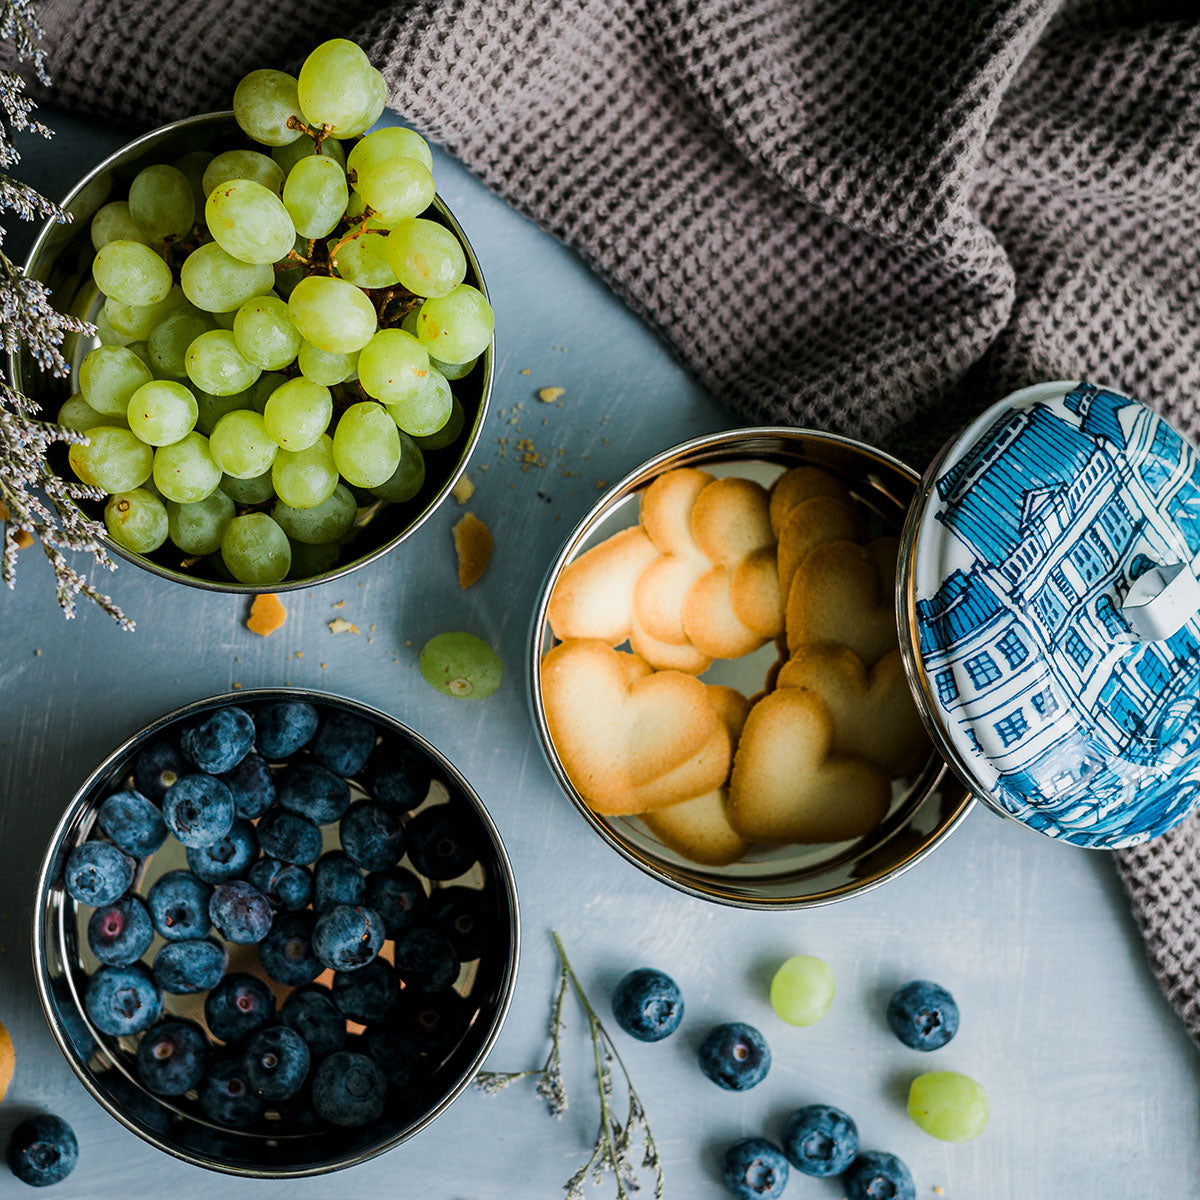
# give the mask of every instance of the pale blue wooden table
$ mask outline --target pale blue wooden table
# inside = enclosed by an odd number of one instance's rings
[[[232,1180],[179,1163],[150,1148],[104,1113],[77,1083],[46,1030],[31,978],[29,935],[34,878],[47,836],[79,781],[112,746],[151,719],[187,701],[231,688],[289,683],[340,692],[389,711],[432,740],[459,765],[495,816],[513,861],[522,905],[524,948],[514,1004],[489,1066],[525,1068],[543,1059],[554,959],[548,931],[558,929],[602,1013],[613,981],[633,966],[652,964],[674,975],[687,997],[685,1027],[666,1043],[644,1046],[618,1035],[665,1158],[668,1200],[720,1197],[719,1152],[733,1139],[765,1130],[773,1138],[790,1108],[819,1100],[842,1106],[857,1118],[865,1146],[893,1150],[910,1163],[921,1196],[960,1200],[1053,1200],[1200,1196],[1200,1057],[1154,985],[1109,859],[1056,845],[977,808],[945,846],[907,875],[862,898],[808,913],[757,914],[722,908],[677,895],[628,866],[593,835],[558,790],[536,744],[526,708],[523,660],[529,613],[548,560],[604,484],[675,441],[736,423],[684,375],[665,348],[568,250],[503,205],[444,154],[437,157],[438,188],[471,235],[495,300],[498,352],[495,406],[470,470],[479,487],[471,506],[496,532],[495,560],[480,585],[459,591],[449,531],[460,512],[451,502],[394,556],[341,582],[288,596],[288,624],[266,641],[244,629],[245,601],[171,585],[126,565],[107,583],[140,627],[129,636],[88,606],[69,624],[54,608],[48,572],[35,550],[24,551],[18,592],[5,596],[0,661],[0,1016],[16,1039],[17,1078],[0,1113],[0,1138],[27,1107],[55,1110],[75,1125],[81,1148],[78,1171],[52,1193],[56,1198],[427,1197],[431,1200],[551,1200],[590,1151],[597,1116],[577,1018],[566,1036],[571,1110],[556,1124],[522,1085],[494,1098],[470,1090],[416,1140],[364,1166],[330,1177],[276,1184]],[[936,1143],[909,1122],[902,1103],[909,1078],[932,1065],[971,1073],[988,1087],[994,1116],[984,1136],[964,1147]],[[419,677],[415,649],[445,628],[473,629],[499,648],[508,669],[501,691],[486,702],[464,703],[434,694]],[[963,1026],[954,1043],[931,1059],[906,1050],[888,1033],[881,1014],[891,987],[916,976],[940,980],[959,998]],[[711,1024],[738,1018],[761,1027],[776,1058],[766,1083],[746,1094],[721,1093],[697,1071],[694,1045]],[[824,956],[837,972],[838,997],[827,1019],[806,1031],[783,1026],[767,1006],[764,981],[777,960],[800,951]],[[59,135],[48,146],[26,138],[23,175],[56,195],[129,133],[50,113]],[[547,466],[524,469],[497,439],[530,437]],[[840,1197],[840,1186],[794,1176],[787,1197]],[[561,407],[538,403],[541,386],[564,387]],[[357,623],[360,635],[329,633],[334,616]],[[22,1185],[0,1172],[0,1195],[24,1194]]]

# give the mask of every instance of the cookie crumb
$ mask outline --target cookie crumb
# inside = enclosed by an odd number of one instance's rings
[[[332,634],[348,633],[359,634],[358,627],[353,623],[341,618],[337,618],[327,623]]]
[[[242,683],[238,682],[233,682],[232,686],[234,690],[238,690],[242,689]]]
[[[462,505],[469,501],[474,494],[475,490],[475,485],[468,475],[461,476],[452,489],[452,494],[459,505]]]
[[[319,665],[321,669],[327,669],[327,663],[323,662],[322,661]]]
[[[458,575],[460,587],[465,590],[474,584],[484,573],[489,563],[493,544],[493,539],[490,529],[471,512],[467,512],[453,527],[452,532],[458,563]]]
[[[527,368],[521,370],[521,375],[527,376],[531,374],[531,370]]]
[[[345,607],[345,599],[339,601],[332,604],[331,607],[335,609],[339,609]]]
[[[300,659],[303,657],[304,650],[296,650],[295,653],[295,658]]]
[[[42,654],[42,650],[40,649],[35,649],[34,652],[34,656],[41,656]]]
[[[287,616],[287,611],[275,593],[264,593],[255,597],[251,605],[246,627],[252,632],[263,637],[268,637],[285,623]]]
[[[561,396],[565,394],[565,389],[561,387],[544,387],[538,390],[538,399],[545,403],[552,403],[558,400]]]

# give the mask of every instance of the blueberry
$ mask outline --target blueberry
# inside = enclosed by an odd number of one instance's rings
[[[900,1041],[910,1048],[923,1051],[931,1051],[942,1047],[954,1037],[959,1027],[959,1010],[951,994],[940,986],[929,981],[915,980],[897,990],[890,999],[887,1009],[887,1022]]]
[[[783,1146],[789,1160],[796,1169],[809,1176],[823,1177],[841,1175],[858,1154],[859,1140],[856,1124],[846,1113],[834,1107],[825,1105],[810,1105],[797,1110],[789,1117],[784,1129]]]
[[[102,964],[115,966],[124,966],[136,962],[148,948],[155,934],[148,910],[138,896],[127,896],[110,905],[96,910],[90,918],[87,929],[87,936],[89,947]]]
[[[153,971],[155,980],[164,991],[177,994],[203,993],[216,986],[223,974],[227,963],[227,956],[223,946],[211,939],[168,942],[160,948],[154,958]]]
[[[397,973],[406,985],[423,991],[434,992],[450,986],[459,975],[459,956],[448,938],[434,930],[418,926],[402,934],[394,943],[394,965]]]
[[[441,881],[453,879],[463,874],[476,862],[478,857],[473,837],[467,834],[455,806],[444,804],[427,809],[417,815],[409,822],[406,832],[409,857],[417,871],[429,878]]]
[[[258,822],[257,833],[259,844],[267,855],[289,862],[309,865],[319,857],[322,847],[322,835],[317,825],[307,818],[286,810],[275,808],[264,815]]]
[[[334,970],[350,971],[364,966],[375,958],[384,940],[384,925],[378,914],[361,906],[337,905],[317,919],[312,938],[313,952],[321,963]]]
[[[250,820],[255,819],[267,811],[275,801],[276,795],[275,783],[268,764],[259,756],[250,752],[234,768],[220,775],[220,779],[227,787],[234,798],[236,816]]]
[[[700,1066],[705,1075],[719,1086],[728,1090],[742,1091],[754,1087],[767,1075],[771,1061],[770,1051],[765,1040],[759,1031],[748,1024],[736,1022],[716,1026],[706,1035],[699,1049]]]
[[[366,891],[366,882],[359,866],[341,851],[332,851],[322,855],[313,868],[313,909],[320,916],[337,905],[358,905],[364,902]]]
[[[319,825],[329,824],[340,819],[349,807],[351,795],[349,786],[341,776],[314,762],[300,762],[289,767],[281,776],[278,787],[279,802],[282,807],[306,817]]]
[[[860,1154],[849,1167],[844,1176],[843,1183],[847,1200],[915,1200],[915,1186],[911,1173],[901,1159],[891,1153],[871,1151]]]
[[[294,1030],[285,1026],[275,1025],[260,1031],[247,1044],[242,1061],[246,1079],[256,1094],[267,1100],[282,1100],[293,1096],[300,1091],[308,1074],[311,1061],[309,1048],[301,1036]]]
[[[210,930],[209,906],[211,888],[189,871],[176,869],[161,876],[148,891],[147,902],[151,918],[158,933],[169,941],[181,941],[205,937]]]
[[[7,1149],[7,1163],[13,1174],[24,1183],[37,1187],[53,1185],[65,1179],[75,1167],[78,1157],[78,1143],[71,1126],[59,1117],[49,1114],[38,1114],[19,1123],[10,1134]]]
[[[312,1089],[313,1106],[321,1117],[331,1124],[343,1127],[358,1127],[369,1123],[382,1115],[386,1096],[386,1081],[380,1069],[370,1057],[358,1053],[340,1051],[323,1060],[315,1073]]]
[[[386,938],[393,938],[422,919],[426,906],[425,890],[417,876],[404,868],[395,867],[384,871],[374,872],[366,876],[366,890],[364,902],[367,907],[377,912],[383,920]]]
[[[243,1128],[253,1125],[261,1116],[264,1105],[248,1084],[240,1055],[226,1054],[211,1061],[198,1089],[201,1108],[209,1118],[223,1125],[236,1128]]]
[[[224,976],[209,992],[204,1001],[205,1020],[212,1035],[224,1042],[236,1042],[252,1035],[271,1022],[275,1011],[274,994],[266,983],[254,976],[244,973],[235,973]]]
[[[617,985],[612,998],[613,1013],[618,1024],[625,1032],[639,1041],[654,1042],[665,1038],[676,1030],[683,1017],[684,1004],[680,990],[673,980],[663,972],[648,968],[640,968],[626,974]]]
[[[340,836],[343,849],[356,864],[368,871],[379,871],[394,866],[404,854],[404,827],[399,813],[393,808],[369,801],[363,801],[353,805],[342,819],[340,825]]]
[[[306,908],[312,899],[313,884],[311,875],[307,868],[266,856],[258,860],[251,868],[247,877],[249,882],[265,895],[274,908],[290,911]]]
[[[75,847],[68,858],[64,874],[65,887],[70,896],[80,903],[99,907],[111,904],[122,896],[132,883],[134,872],[134,863],[127,855],[115,846],[105,842],[89,841]]]
[[[389,1086],[399,1092],[408,1090],[417,1080],[422,1072],[420,1052],[410,1038],[390,1028],[376,1028],[367,1030],[364,1041],[365,1050],[381,1069]]]
[[[237,765],[253,747],[255,739],[255,729],[252,719],[245,711],[235,706],[227,706],[212,711],[184,730],[180,737],[180,745],[184,756],[200,770],[214,775],[229,771]]]
[[[158,849],[166,839],[167,831],[159,809],[140,793],[131,789],[112,793],[102,804],[98,812],[98,823],[113,843],[126,853],[136,858],[146,857]]]
[[[344,777],[356,775],[365,765],[375,745],[376,733],[374,726],[362,718],[340,710],[326,710],[322,717],[319,729],[310,746],[310,751],[319,762],[330,770]]]
[[[147,747],[138,754],[133,767],[133,779],[136,790],[153,802],[160,803],[169,787],[185,774],[189,773],[188,767],[174,742],[165,740]]]
[[[400,1013],[404,1030],[421,1049],[441,1054],[449,1050],[461,1037],[468,1025],[469,1015],[466,1003],[458,993],[450,989],[429,993],[406,989],[402,994]]]
[[[235,813],[232,795],[226,785],[211,775],[191,774],[183,777],[170,787],[163,801],[163,818],[168,829],[185,847],[202,847],[223,838],[233,826]]]
[[[774,1200],[782,1195],[788,1178],[788,1161],[782,1152],[770,1142],[760,1137],[743,1138],[728,1148],[723,1157],[722,1166],[722,1177],[729,1192],[739,1200],[754,1200],[763,1196]]]
[[[431,769],[423,759],[405,749],[396,747],[381,748],[372,759],[367,778],[368,787],[375,800],[392,805],[404,812],[420,806],[427,796],[432,777]]]
[[[308,743],[316,732],[319,722],[318,712],[313,705],[302,701],[276,703],[264,706],[257,711],[254,720],[257,732],[257,747],[259,752],[267,758],[275,761],[288,758]]]
[[[271,930],[258,949],[259,961],[267,975],[274,980],[285,985],[298,986],[311,982],[324,969],[312,952],[313,916],[308,910],[282,914],[275,922]]]
[[[492,929],[492,913],[485,903],[482,891],[465,887],[450,887],[433,892],[430,898],[428,915],[429,923],[449,938],[462,961],[469,961],[482,955],[488,944]]]
[[[281,1006],[279,1017],[281,1023],[295,1030],[307,1043],[314,1059],[320,1059],[343,1048],[346,1039],[345,1016],[338,1007],[329,989],[319,984],[311,984],[292,991]]]
[[[210,900],[209,913],[213,925],[227,941],[240,945],[259,944],[266,936],[272,926],[273,914],[267,898],[249,883],[239,880],[231,880],[216,887]]]
[[[363,967],[350,972],[335,971],[332,986],[332,994],[337,1007],[348,1018],[366,1025],[384,1021],[392,1011],[400,997],[400,984],[390,965],[382,960],[377,959]]]
[[[209,1051],[209,1044],[201,1027],[193,1021],[177,1018],[163,1021],[147,1032],[138,1045],[136,1059],[138,1074],[144,1086],[157,1095],[180,1096],[197,1087],[204,1073]]]
[[[258,847],[253,826],[246,819],[235,819],[230,832],[216,841],[203,847],[187,847],[186,860],[190,869],[201,880],[210,884],[215,884],[239,877],[245,873],[258,854]]]
[[[104,1033],[117,1037],[135,1034],[149,1028],[161,1015],[163,1003],[162,992],[148,969],[140,962],[125,967],[105,966],[98,969],[89,979],[85,996],[85,1009],[93,1025]]]

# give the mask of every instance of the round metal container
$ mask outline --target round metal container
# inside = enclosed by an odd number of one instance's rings
[[[881,825],[869,836],[847,843],[785,847],[757,852],[728,867],[707,867],[688,861],[664,845],[635,817],[604,817],[594,812],[574,787],[556,751],[543,708],[539,661],[555,641],[546,620],[550,597],[563,569],[590,547],[637,521],[640,494],[659,474],[680,467],[701,468],[715,475],[742,475],[768,486],[784,470],[801,465],[818,466],[836,475],[887,530],[899,534],[921,477],[896,459],[865,444],[832,434],[782,427],[739,429],[696,438],[656,455],[613,486],[575,528],[551,566],[533,618],[528,660],[531,708],[544,753],[560,785],[589,825],[618,853],[654,878],[695,897],[748,908],[803,908],[829,903],[872,889],[914,865],[955,829],[972,805],[970,794],[931,746],[928,758],[917,774],[893,786],[893,801]],[[772,643],[743,659],[716,662],[704,676],[705,682],[729,684],[749,696],[763,687],[777,648]]]
[[[105,301],[92,280],[90,222],[95,212],[146,165],[172,163],[185,153],[219,146],[222,150],[249,144],[228,111],[189,117],[144,134],[105,159],[78,183],[62,203],[73,220],[68,224],[47,222],[31,248],[24,270],[28,277],[48,284],[58,310],[93,322]],[[379,501],[361,511],[354,527],[352,545],[358,556],[319,575],[258,587],[179,568],[183,555],[168,544],[149,555],[139,555],[116,544],[104,532],[102,519],[100,539],[111,553],[161,577],[208,590],[244,594],[287,591],[337,579],[392,552],[434,512],[462,474],[481,434],[494,382],[495,350],[493,341],[484,352],[472,373],[452,386],[465,410],[464,432],[452,447],[425,453],[427,472],[421,491],[410,501],[394,504]],[[7,361],[15,387],[37,402],[45,419],[53,421],[61,405],[73,394],[72,380],[83,357],[98,344],[96,339],[69,334],[62,348],[72,376],[61,380],[39,370],[24,347]],[[467,260],[466,282],[488,295],[479,263],[461,226],[440,198],[436,198],[426,215],[450,229],[461,241]],[[65,478],[74,480],[64,446],[51,452],[51,467]],[[79,506],[98,519],[103,505],[84,501]]]
[[[469,783],[435,747],[395,719],[356,701],[305,689],[260,689],[234,692],[194,702],[164,716],[123,742],[82,783],[52,835],[39,875],[32,939],[35,976],[43,1011],[61,1051],[91,1096],[130,1130],[162,1151],[200,1167],[250,1178],[290,1178],[324,1173],[361,1163],[407,1140],[437,1117],[469,1085],[497,1037],[512,998],[519,954],[518,902],[510,863],[495,825]],[[426,762],[435,777],[428,796],[414,812],[436,804],[456,805],[462,821],[478,839],[480,858],[463,877],[431,886],[465,886],[479,890],[495,919],[488,948],[479,958],[464,964],[454,988],[465,1003],[469,1019],[464,1034],[407,1093],[391,1094],[381,1119],[360,1129],[308,1128],[291,1132],[278,1119],[257,1130],[230,1129],[211,1123],[193,1099],[156,1097],[139,1083],[132,1053],[137,1038],[114,1038],[93,1028],[82,1002],[89,970],[97,965],[86,940],[87,907],[76,905],[62,884],[63,867],[72,849],[90,837],[101,800],[128,779],[135,754],[165,733],[211,709],[234,703],[248,711],[278,700],[305,700],[360,716],[375,724],[384,745],[397,745]],[[186,865],[181,847],[168,838],[168,844],[142,863],[134,883],[140,890],[165,871]],[[167,995],[163,1015],[184,1015],[203,1022],[202,997]],[[253,947],[230,946],[230,969],[260,972]],[[333,848],[332,826],[326,826],[325,849]],[[145,957],[149,959],[162,941],[157,935]],[[352,782],[355,797],[364,793]]]

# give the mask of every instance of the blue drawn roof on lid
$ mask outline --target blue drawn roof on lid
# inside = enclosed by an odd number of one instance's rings
[[[1003,610],[1003,603],[981,575],[954,570],[933,599],[917,601],[917,611],[920,624],[920,643],[922,652],[950,647],[982,627]]]

